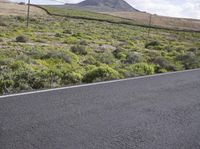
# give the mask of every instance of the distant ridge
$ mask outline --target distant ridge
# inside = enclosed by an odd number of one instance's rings
[[[71,6],[77,8],[88,9],[88,10],[105,11],[124,11],[133,12],[140,11],[134,8],[126,2],[123,0],[86,0],[84,1],[83,1],[77,4],[66,4],[66,6]]]

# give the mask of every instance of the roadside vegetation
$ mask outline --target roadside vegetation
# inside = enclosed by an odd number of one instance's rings
[[[85,83],[140,76],[145,75],[196,68],[200,68],[200,33],[188,32],[179,32],[156,29],[151,29],[151,33],[149,39],[147,34],[148,30],[147,28],[118,24],[113,24],[106,22],[92,21],[81,19],[76,19],[60,17],[32,17],[29,29],[25,28],[24,18],[19,16],[0,16],[0,94],[4,94],[30,90],[57,87]]]

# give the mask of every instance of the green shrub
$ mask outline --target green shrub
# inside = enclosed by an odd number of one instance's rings
[[[160,42],[158,41],[152,41],[150,42],[146,44],[145,43],[145,48],[149,48],[151,46],[159,46],[160,44]]]
[[[87,51],[85,47],[84,46],[76,45],[77,46],[72,46],[71,49],[72,52],[79,55],[87,55]]]
[[[154,65],[150,65],[146,63],[137,63],[139,64],[130,65],[127,69],[126,74],[125,72],[125,77],[132,77],[144,75],[151,75],[155,73]]]
[[[63,42],[63,43],[68,44],[76,44],[78,41],[79,40],[75,37],[70,37],[66,38]]]
[[[66,34],[72,34],[74,33],[70,30],[64,30],[63,33]]]
[[[112,52],[115,58],[122,60],[126,59],[127,56],[126,55],[124,52],[126,50],[119,48],[118,48]]]
[[[25,18],[21,16],[16,16],[15,18],[16,20],[21,22],[25,20]]]
[[[181,62],[184,66],[185,69],[191,69],[200,67],[200,57],[196,55],[192,52],[187,52],[187,53],[177,56],[176,60],[177,59],[178,61],[182,61]]]
[[[198,52],[198,48],[190,48],[188,51],[196,53]]]
[[[95,58],[100,62],[106,64],[111,64],[115,63],[115,60],[113,54],[109,51],[111,50],[108,50],[102,53],[98,53]]]
[[[165,68],[169,67],[169,63],[165,58],[161,57],[158,57],[154,59],[153,63],[160,66],[161,68]]]
[[[20,60],[28,64],[30,64],[32,60],[30,57],[25,54],[21,53],[21,54],[16,56],[16,60]]]
[[[88,45],[88,44],[86,40],[82,40],[78,43],[81,45],[86,45],[84,46]]]
[[[11,80],[11,76],[8,75],[10,74],[2,74],[1,72],[0,77],[0,94],[5,94],[11,92],[13,89],[13,85],[14,83],[12,79]]]
[[[16,61],[12,61],[9,67],[14,71],[21,69],[27,68],[26,67],[26,66],[25,62],[21,61],[22,60],[18,60]]]
[[[47,55],[46,51],[44,49],[40,48],[36,48],[38,47],[34,48],[30,48],[32,49],[28,48],[26,50],[26,55],[27,55],[35,59],[43,59],[43,56],[44,58],[46,54]]]
[[[88,57],[84,60],[85,65],[86,64],[95,65],[97,65],[97,63],[98,63],[94,57],[90,56]]]
[[[131,52],[133,53],[129,53],[126,58],[125,63],[132,64],[139,63],[143,61],[143,58],[141,54],[136,52]]]
[[[62,34],[58,33],[57,34],[56,32],[55,37],[61,38],[62,36]]]
[[[61,81],[62,85],[77,84],[81,83],[82,78],[81,74],[73,72],[64,72],[62,78],[61,76]]]
[[[0,17],[0,26],[4,27],[7,26],[8,26],[8,25],[7,21],[6,23],[4,19]]]
[[[54,58],[55,59],[56,58],[64,60],[66,63],[71,63],[71,58],[63,53],[64,52],[53,51],[51,51],[49,52],[41,58],[45,59]]]
[[[86,74],[83,79],[83,82],[89,83],[98,81],[102,81],[115,79],[119,79],[120,77],[119,73],[117,71],[106,65],[102,66],[95,68],[88,72]]]
[[[38,72],[34,72],[34,77],[33,74],[31,78],[30,76],[29,83],[31,88],[34,89],[40,89],[51,86],[47,84],[49,84],[49,75],[43,70],[39,70]]]
[[[25,43],[28,42],[28,38],[25,36],[21,35],[21,36],[16,37],[16,42],[21,42]]]

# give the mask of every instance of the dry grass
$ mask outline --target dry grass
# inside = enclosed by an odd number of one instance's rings
[[[21,16],[25,16],[27,12],[27,5],[21,5],[13,3],[9,3],[5,0],[0,0],[0,15],[6,15]],[[46,15],[46,13],[42,10],[38,8],[34,7],[31,7],[31,11],[30,9],[31,13],[29,14],[34,15]]]
[[[195,30],[200,30],[200,20],[191,19],[179,18],[167,17],[155,15],[153,15],[152,18],[152,25],[165,27],[172,28],[184,29]],[[138,22],[139,23],[148,24],[149,22],[150,14],[146,13],[138,12],[103,12],[103,13],[111,15],[125,18],[132,19]]]

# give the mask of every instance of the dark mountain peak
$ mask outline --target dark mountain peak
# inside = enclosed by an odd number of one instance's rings
[[[81,7],[91,7],[89,8],[93,7],[98,8],[103,10],[101,11],[105,10],[109,10],[107,9],[118,11],[139,11],[135,9],[125,1],[123,0],[86,0],[82,2],[81,2],[78,4],[77,5]]]

